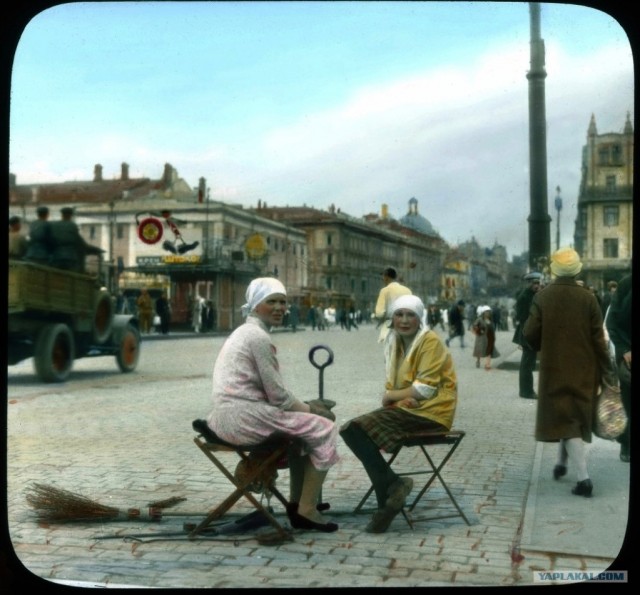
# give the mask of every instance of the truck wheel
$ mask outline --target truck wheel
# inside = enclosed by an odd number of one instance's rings
[[[121,372],[126,373],[133,371],[136,367],[138,362],[140,351],[140,335],[138,330],[131,324],[127,324],[121,335],[116,356],[116,361]]]
[[[40,333],[37,340],[34,357],[34,365],[36,373],[43,382],[62,382],[69,376],[75,355],[75,348],[73,334],[66,324],[51,324],[44,327]]]
[[[110,336],[113,328],[114,308],[112,300],[109,292],[103,290],[98,294],[94,308],[93,329],[94,340],[100,345],[105,343]]]

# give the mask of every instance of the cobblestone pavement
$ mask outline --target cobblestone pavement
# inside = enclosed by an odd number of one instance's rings
[[[502,354],[490,371],[475,368],[469,332],[465,350],[456,342],[450,345],[459,376],[459,405],[454,426],[468,433],[443,472],[446,481],[471,522],[469,527],[460,517],[417,523],[413,532],[400,514],[384,535],[363,532],[369,517],[352,511],[369,485],[365,473],[351,452],[340,442],[341,461],[329,472],[322,496],[332,504],[328,516],[341,525],[337,533],[293,532],[293,541],[262,546],[253,534],[186,539],[182,523],[198,521],[230,491],[230,485],[194,445],[191,421],[208,413],[211,369],[223,336],[170,336],[145,340],[138,370],[131,374],[120,374],[112,357],[76,361],[70,380],[60,385],[38,384],[28,361],[8,369],[8,456],[7,491],[10,546],[29,574],[68,585],[169,588],[291,588],[465,586],[527,586],[536,583],[536,572],[557,570],[599,572],[610,567],[622,546],[622,534],[612,538],[608,552],[596,555],[579,546],[572,551],[557,551],[551,546],[536,548],[536,529],[527,528],[526,511],[543,453],[532,437],[536,402],[517,397],[518,354],[508,332],[499,332],[497,345]],[[363,325],[357,330],[273,332],[284,377],[293,392],[303,399],[318,397],[318,372],[308,361],[309,348],[320,343],[333,349],[335,360],[324,372],[324,397],[335,400],[338,423],[378,406],[383,380],[382,351],[373,325]],[[108,522],[41,525],[26,502],[25,492],[35,482],[54,485],[116,508],[143,507],[145,503],[173,496],[187,497],[159,522]],[[545,489],[561,489],[576,518],[595,519],[602,500],[571,497],[570,482],[549,485],[545,474]],[[435,483],[415,510],[416,516],[450,507],[444,490]],[[623,479],[619,481],[624,498],[628,497],[628,465],[621,464],[611,442],[604,451]],[[400,463],[412,468],[424,465],[413,448]],[[233,509],[233,518],[254,510],[244,500]],[[624,522],[627,504],[614,503],[614,514]],[[281,471],[278,485],[286,492],[287,470]],[[272,501],[279,519],[287,522],[281,505]],[[545,508],[538,499],[537,515]],[[523,532],[529,541],[523,548]]]

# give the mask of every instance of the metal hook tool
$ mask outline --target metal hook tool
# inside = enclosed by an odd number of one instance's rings
[[[324,369],[333,363],[334,355],[332,350],[327,345],[316,345],[309,350],[309,360],[313,366],[319,370],[319,399],[323,401],[324,395]],[[324,350],[328,355],[328,359],[323,363],[315,362],[315,355],[319,350]]]

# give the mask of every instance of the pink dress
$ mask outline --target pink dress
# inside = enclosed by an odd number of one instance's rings
[[[285,387],[280,373],[275,347],[272,342],[266,326],[257,317],[249,315],[245,323],[233,332],[224,343],[214,365],[212,395],[213,407],[207,419],[209,427],[221,438],[233,444],[251,445],[263,442],[273,433],[278,432],[299,438],[314,467],[319,470],[327,470],[338,461],[337,446],[338,427],[332,421],[314,414],[287,410],[293,405],[295,398]]]

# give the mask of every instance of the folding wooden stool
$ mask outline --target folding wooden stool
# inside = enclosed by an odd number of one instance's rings
[[[190,532],[189,537],[193,538],[207,528],[211,523],[220,518],[243,496],[259,511],[264,514],[281,538],[291,540],[291,535],[277,520],[269,510],[251,493],[256,484],[261,484],[261,491],[273,494],[286,508],[289,502],[275,486],[278,465],[286,460],[289,449],[295,445],[295,439],[284,435],[274,435],[264,442],[257,445],[233,445],[221,439],[208,427],[206,420],[199,419],[192,422],[192,427],[199,435],[193,439],[198,447],[235,487],[225,500],[209,512],[205,519]],[[234,451],[242,461],[249,462],[256,455],[260,456],[259,465],[248,465],[241,478],[228,470],[216,453],[229,453]]]
[[[396,460],[402,449],[417,447],[422,451],[430,468],[396,473],[400,476],[430,475],[429,479],[419,492],[408,508],[409,512],[413,511],[415,507],[432,485],[437,478],[457,511],[454,513],[415,519],[408,516],[403,507],[402,512],[405,519],[412,529],[415,522],[451,518],[461,516],[467,525],[471,524],[444,480],[442,476],[442,470],[460,444],[465,435],[465,431],[457,430],[451,430],[446,432],[416,432],[403,436],[400,444],[387,460],[387,464],[391,467]],[[372,485],[354,510],[354,514],[360,512],[374,490]],[[444,452],[438,462],[434,458],[434,453],[437,449]]]

